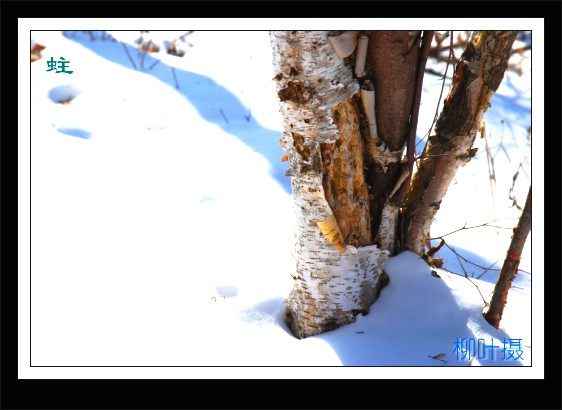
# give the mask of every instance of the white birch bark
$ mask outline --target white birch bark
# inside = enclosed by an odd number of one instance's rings
[[[332,110],[335,106],[348,100],[361,90],[351,70],[335,52],[328,39],[328,32],[278,31],[271,33],[274,70],[283,121],[283,132],[281,143],[288,155],[289,167],[287,174],[291,177],[295,216],[295,240],[296,278],[294,288],[286,301],[287,317],[294,335],[300,339],[330,330],[354,321],[357,314],[367,312],[377,296],[383,281],[382,267],[389,254],[374,245],[356,248],[345,244],[336,219],[324,194],[323,179],[323,165],[320,144],[335,144],[339,137],[339,131],[332,115]]]

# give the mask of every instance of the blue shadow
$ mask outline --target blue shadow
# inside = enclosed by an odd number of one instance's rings
[[[488,324],[481,313],[458,305],[452,292],[445,280],[431,276],[428,266],[418,272],[415,267],[406,275],[391,276],[389,283],[382,291],[378,300],[371,306],[370,311],[366,316],[359,316],[357,322],[314,337],[322,340],[329,344],[341,361],[344,366],[396,367],[403,366],[422,367],[447,366],[464,367],[469,365],[471,351],[481,366],[521,366],[527,364],[522,360],[502,360],[501,347],[504,340],[513,339],[509,334],[495,328]],[[423,305],[415,305],[403,299],[403,295],[412,294],[420,290],[420,283],[422,289],[432,289]],[[481,339],[480,346],[476,347],[478,340],[475,328],[486,332],[492,337],[487,340]],[[444,354],[442,361],[434,358],[437,354]],[[493,344],[495,348],[484,348]]]
[[[90,139],[91,137],[91,133],[85,130],[78,128],[54,127],[59,131],[59,132],[67,135],[84,139]]]
[[[210,77],[172,67],[146,53],[143,59],[143,68],[140,68],[139,50],[123,43],[113,40],[109,33],[99,32],[93,32],[94,39],[84,32],[65,32],[66,37],[91,50],[101,57],[130,69],[136,70],[155,77],[175,89],[189,101],[203,119],[218,126],[226,132],[236,137],[242,142],[267,159],[270,165],[270,174],[288,194],[292,193],[290,178],[285,176],[286,164],[280,161],[285,152],[280,146],[281,131],[277,131],[265,128],[252,118],[249,111],[232,92],[217,83]],[[127,52],[131,57],[136,67],[128,57]]]

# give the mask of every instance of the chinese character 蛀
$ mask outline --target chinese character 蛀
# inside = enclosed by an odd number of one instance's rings
[[[71,74],[74,72],[72,71],[67,71],[68,65],[71,62],[66,60],[62,57],[60,57],[60,61],[56,62],[52,56],[47,62],[48,69],[46,70],[47,72],[55,70],[57,70],[56,73],[64,73]],[[58,66],[57,68],[57,64],[58,62]]]

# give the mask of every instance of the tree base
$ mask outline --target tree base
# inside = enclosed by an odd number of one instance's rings
[[[337,312],[337,316],[322,317],[320,321],[316,323],[310,318],[303,322],[303,312],[309,312],[314,309],[307,309],[298,302],[302,300],[309,300],[309,298],[303,298],[294,294],[302,290],[302,288],[294,288],[288,300],[296,298],[297,302],[292,308],[289,304],[285,312],[285,322],[295,337],[300,339],[334,330],[344,325],[355,322],[356,318],[359,314],[366,315],[370,312],[371,305],[378,299],[383,288],[387,286],[390,280],[389,276],[383,270],[380,274],[376,283],[371,289],[372,295],[372,302],[370,306],[363,307],[359,309],[353,309],[343,312],[341,311]]]

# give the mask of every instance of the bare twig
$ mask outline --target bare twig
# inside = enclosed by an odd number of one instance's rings
[[[143,67],[144,61],[145,55],[146,57],[147,52],[143,50],[142,55],[141,53],[140,66],[141,70]]]
[[[488,164],[489,176],[489,180],[493,207],[494,217],[496,217],[496,207],[494,191],[495,184],[496,180],[494,164],[494,158],[491,154],[490,147],[489,149],[488,139],[485,132],[485,128],[484,128],[482,137],[483,136],[485,140],[486,154]]]
[[[137,68],[129,52],[125,43],[121,42],[126,53],[130,61],[133,66],[133,67],[136,71]]]
[[[248,113],[247,115],[243,115],[247,122],[250,122],[251,120],[251,108],[249,108]]]
[[[229,123],[229,122],[223,110],[222,111],[222,107],[220,110],[221,115],[222,115],[224,120],[225,120],[228,125]]]
[[[172,72],[176,87],[176,89],[179,89],[179,85],[177,80],[174,67],[171,67]]]
[[[517,199],[513,193],[515,186],[516,181],[519,174],[519,170],[522,169],[522,163],[520,163],[514,175],[512,180],[512,184],[509,191],[509,199],[513,201],[512,207],[513,206],[515,206],[521,212],[523,208],[517,203]]]
[[[486,270],[484,271],[495,270],[499,271],[499,269],[493,269],[490,267],[485,267],[477,264],[469,260],[461,255],[452,247],[447,244],[445,245],[455,254],[457,258],[461,258],[462,259],[467,263],[468,263],[477,267]],[[498,261],[495,261],[491,266],[495,265]]]
[[[445,71],[445,73],[443,76],[443,81],[435,113],[430,129],[424,137],[424,140],[427,136],[431,135],[431,133],[436,122],[438,118],[440,105],[442,98],[443,93],[446,79],[446,77],[451,59],[454,53],[453,52],[453,43],[452,39],[453,35],[453,31],[450,32],[450,34],[451,40],[449,48],[449,58],[447,59],[447,63]]]
[[[494,223],[499,221],[501,220],[494,220],[494,221],[483,223],[478,225],[470,226],[466,227],[466,222],[463,227],[442,235],[430,238],[427,239],[431,240],[435,240],[444,238],[444,237],[458,232],[464,230],[472,229],[480,227],[492,227],[502,229],[512,229],[512,228],[493,225],[490,224]],[[504,218],[504,220],[507,219],[516,219],[514,218]]]
[[[488,306],[488,303],[480,291],[479,287],[470,279],[460,259],[459,254],[455,251],[453,249],[453,248],[448,245],[447,246],[447,247],[453,250],[454,252],[464,273],[464,277],[468,280],[475,286],[483,301],[485,306]],[[449,272],[446,268],[445,270]]]
[[[186,37],[194,32],[194,30],[190,30],[181,35],[172,41],[173,44],[179,40],[184,41]]]
[[[410,174],[405,185],[407,185],[410,178],[413,173],[414,160],[415,154],[415,141],[417,126],[419,110],[421,98],[424,72],[429,53],[430,48],[435,31],[424,31],[421,45],[420,56],[418,63],[416,83],[416,87],[412,104],[407,147],[407,153],[408,167]]]
[[[498,269],[492,269],[492,268],[498,261],[498,260],[496,261],[488,267],[489,268],[484,269],[483,273],[476,277],[476,279],[479,279],[485,274],[489,271],[492,270],[500,270]]]
[[[489,271],[500,271],[500,268],[492,268],[498,261],[494,262],[494,263],[487,267],[483,266],[471,261],[463,256],[459,253],[452,247],[445,243],[444,237],[458,232],[464,230],[482,227],[491,227],[501,229],[511,229],[511,228],[494,225],[491,224],[499,220],[489,222],[478,225],[466,227],[466,222],[463,227],[438,237],[428,238],[428,241],[432,240],[436,240],[440,239],[441,243],[436,247],[432,248],[434,250],[429,257],[433,259],[432,256],[444,245],[452,251],[457,257],[474,266],[483,270],[481,274],[476,277],[476,279],[479,279],[485,274]],[[518,271],[530,274],[532,273],[522,269],[518,269]],[[509,219],[517,219],[515,218],[504,218],[504,220]],[[456,273],[451,271],[451,273]]]
[[[444,353],[440,353],[440,354],[433,356],[429,355],[427,356],[433,359],[441,361],[447,363],[447,361],[440,358],[445,356],[445,354]]]
[[[151,69],[152,69],[162,60],[156,59],[154,63],[148,68]]]

